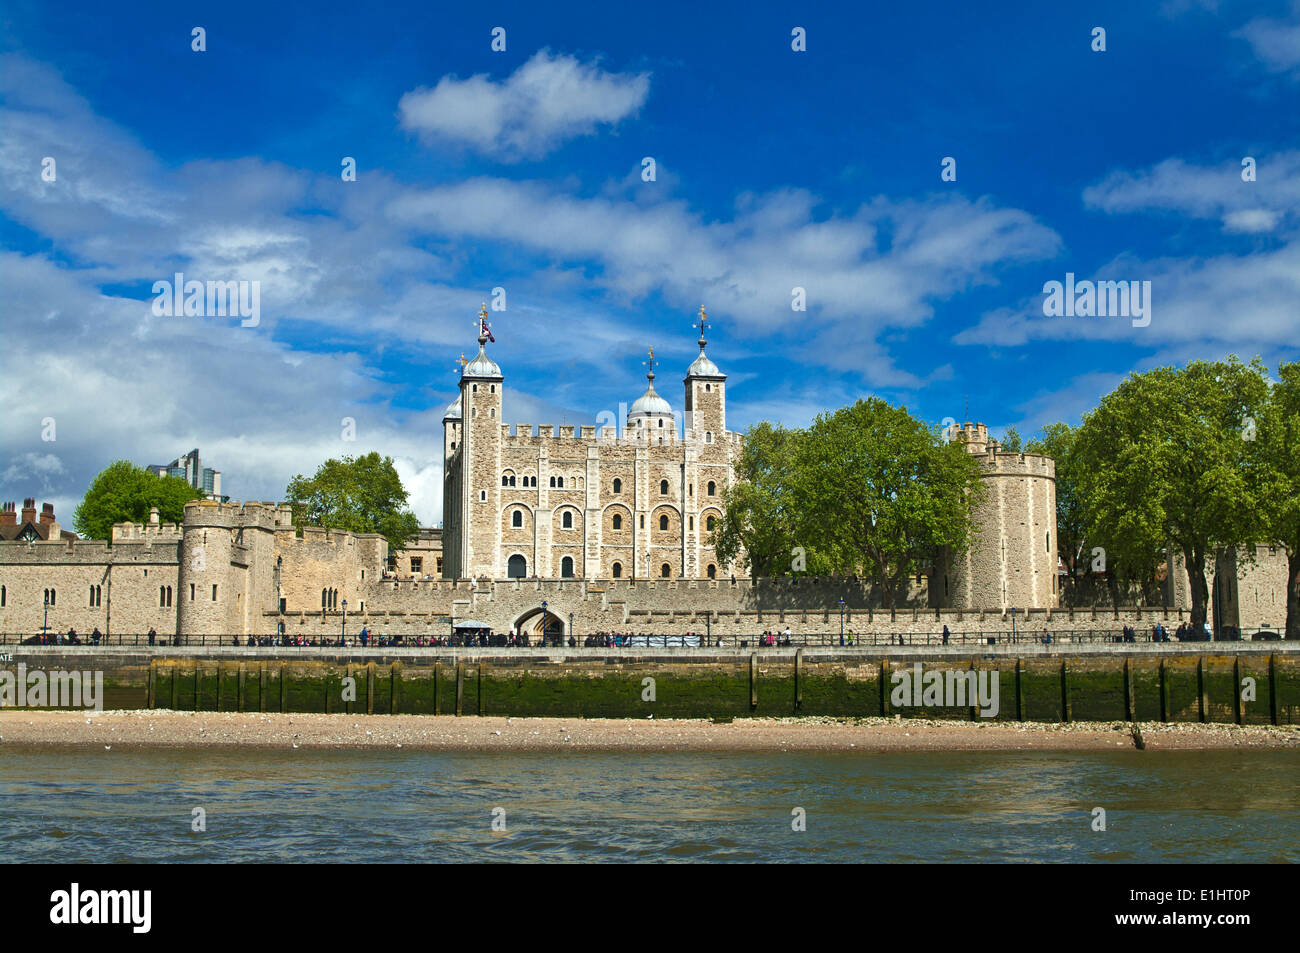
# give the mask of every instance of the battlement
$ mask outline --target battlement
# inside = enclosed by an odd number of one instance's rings
[[[179,558],[180,536],[168,537],[156,535],[139,539],[116,541],[111,545],[105,540],[62,539],[50,541],[0,541],[0,565],[115,565],[137,563],[177,565]]]
[[[287,503],[261,502],[225,503],[209,500],[193,500],[185,505],[183,524],[185,528],[197,527],[202,528],[216,527],[225,528],[259,528],[271,530],[281,527],[292,526],[292,507]]]
[[[1000,450],[995,442],[986,453],[977,455],[985,477],[998,476],[1022,476],[1055,479],[1055,460],[1051,457],[1039,454],[1006,451]]]

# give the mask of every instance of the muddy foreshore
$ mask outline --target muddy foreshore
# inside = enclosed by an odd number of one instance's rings
[[[137,747],[211,747],[335,749],[402,748],[450,751],[813,751],[1110,750],[1143,747],[1146,751],[1179,749],[1300,748],[1300,727],[1101,722],[1063,724],[968,722],[911,719],[747,718],[722,723],[700,719],[664,720],[357,715],[226,713],[159,710],[95,712],[0,710],[0,746],[98,746],[111,751]]]

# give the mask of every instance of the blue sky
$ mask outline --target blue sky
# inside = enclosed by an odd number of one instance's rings
[[[441,521],[441,414],[455,392],[454,358],[473,349],[473,314],[501,286],[508,306],[492,316],[511,422],[586,423],[641,394],[647,346],[661,358],[657,389],[680,409],[682,376],[696,349],[690,321],[701,302],[711,314],[710,354],[729,376],[729,426],[742,430],[762,418],[803,426],[817,413],[877,393],[934,422],[963,415],[1028,434],[1057,419],[1073,422],[1131,370],[1228,354],[1294,361],[1300,348],[1300,7],[1292,2],[885,5],[549,5],[277,4],[45,4],[16,0],[0,16],[0,329],[7,361],[0,383],[0,497],[52,500],[65,524],[91,477],[114,457],[162,463],[197,445],[237,499],[279,499],[289,477],[333,455],[379,450],[395,458],[423,523]],[[252,329],[231,318],[154,316],[152,285],[179,270],[192,280],[260,280],[262,321]],[[1044,317],[1042,287],[1066,276],[1152,282],[1152,319]],[[341,180],[342,157],[357,159],[357,181]],[[941,159],[955,157],[957,181],[941,181]],[[792,288],[805,288],[807,312],[791,311]],[[1244,156],[1257,160],[1257,181],[1241,181]],[[343,417],[356,419],[356,441],[341,440]],[[807,51],[791,50],[793,28],[806,30]],[[193,27],[206,30],[206,51],[191,50]],[[656,159],[656,181],[640,177],[645,156]],[[1106,51],[1092,50],[1094,27],[1106,29]],[[490,49],[496,26],[506,29],[505,51]],[[56,159],[55,181],[41,178],[44,158]]]

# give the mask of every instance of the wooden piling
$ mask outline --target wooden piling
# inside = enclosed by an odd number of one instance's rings
[[[156,676],[157,664],[156,659],[151,658],[147,676],[147,708],[152,709],[155,707],[156,686]]]
[[[1234,704],[1234,720],[1237,725],[1242,725],[1244,722],[1244,716],[1241,687],[1240,666],[1240,656],[1234,656],[1233,669],[1233,680],[1234,688],[1233,692]]]
[[[1199,722],[1204,723],[1207,721],[1208,713],[1208,701],[1206,691],[1205,674],[1204,670],[1205,666],[1205,657],[1203,655],[1198,658],[1197,671],[1198,715]]]
[[[367,680],[367,715],[373,715],[374,711],[375,675],[376,666],[374,662],[368,662],[366,666]]]
[[[1015,694],[1016,716],[1017,720],[1022,722],[1025,720],[1026,710],[1024,695],[1023,672],[1024,674],[1024,660],[1017,657],[1015,671]]]
[[[803,648],[801,647],[796,650],[795,656],[794,677],[795,698],[794,703],[795,712],[798,713],[802,705],[802,682],[803,660]]]
[[[1279,725],[1278,681],[1277,677],[1276,654],[1270,652],[1269,661],[1269,675],[1270,719],[1272,725]]]
[[[882,659],[879,665],[879,683],[880,705],[880,713],[882,717],[888,717],[890,713],[889,670],[889,661]]]
[[[751,711],[756,709],[758,704],[758,661],[757,654],[751,652],[749,669],[750,705]]]
[[[1062,719],[1064,723],[1069,723],[1072,719],[1071,701],[1068,676],[1068,662],[1063,659],[1061,663],[1060,681],[1062,712]]]
[[[456,670],[456,689],[455,716],[461,716],[463,707],[464,685],[465,664],[463,660],[458,660]]]
[[[1131,722],[1136,720],[1135,710],[1134,687],[1130,659],[1126,656],[1123,663],[1124,718],[1124,720]]]
[[[1169,690],[1166,659],[1161,658],[1159,666],[1160,717],[1162,722],[1168,723],[1170,719],[1169,704]]]

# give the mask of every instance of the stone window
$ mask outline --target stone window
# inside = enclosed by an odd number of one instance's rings
[[[1050,531],[1045,534],[1045,551],[1050,553]]]
[[[486,502],[487,498],[486,491],[481,489],[480,494],[480,502]]]
[[[443,569],[443,561],[442,557],[436,557],[436,571],[439,576],[441,576]]]
[[[640,528],[645,530],[645,517],[643,513],[640,517]]]
[[[56,591],[53,589],[44,589],[44,603],[52,606],[56,604]]]
[[[622,484],[621,479],[615,478],[613,481],[613,494],[620,494],[622,490]]]
[[[663,420],[661,419],[659,420],[658,421],[658,427],[661,428],[663,427]]]
[[[706,530],[711,532],[714,528],[715,524],[715,518],[711,515],[706,518]]]
[[[713,441],[713,436],[712,432],[705,432],[705,440],[706,444],[711,444]]]
[[[217,601],[218,588],[217,584],[212,584],[212,600],[213,602]]]
[[[660,485],[660,495],[668,495],[668,480],[661,480]]]
[[[707,485],[707,496],[716,496],[716,483],[713,481],[709,481]]]
[[[6,604],[6,599],[7,595],[6,588],[2,585],[0,585],[0,607],[4,607]]]
[[[611,572],[613,578],[621,578],[622,568],[619,562],[612,563]]]
[[[573,578],[574,574],[574,566],[572,557],[566,556],[562,558],[561,567],[561,576],[564,578]]]
[[[422,574],[422,557],[411,557],[410,562],[412,573],[417,575]]]
[[[661,567],[661,578],[671,578],[671,566],[667,563],[663,563]]]
[[[659,526],[660,530],[667,530],[669,527],[669,519],[667,515],[661,515],[659,521]]]
[[[569,511],[564,511],[562,518],[562,528],[567,529],[572,529],[572,513]]]
[[[557,485],[560,489],[564,487],[564,480],[563,476],[557,477]]]
[[[502,476],[502,481],[501,485],[504,487],[509,485],[509,477],[505,475]]]
[[[688,522],[688,529],[692,531],[694,530],[694,516],[690,516]]]
[[[706,384],[706,392],[711,392],[711,384],[707,383]]]
[[[196,597],[195,590],[195,584],[191,582],[190,587],[190,596],[191,602],[195,601]]]
[[[523,524],[522,511],[518,510],[514,510],[512,513],[512,520],[511,524],[513,528],[522,528]]]
[[[556,478],[551,476],[549,483],[550,488],[556,488]]]
[[[717,570],[715,564],[709,564],[706,571],[709,579],[715,579]]]
[[[615,530],[620,530],[622,525],[622,519],[621,515],[616,513],[612,517],[612,528]]]

